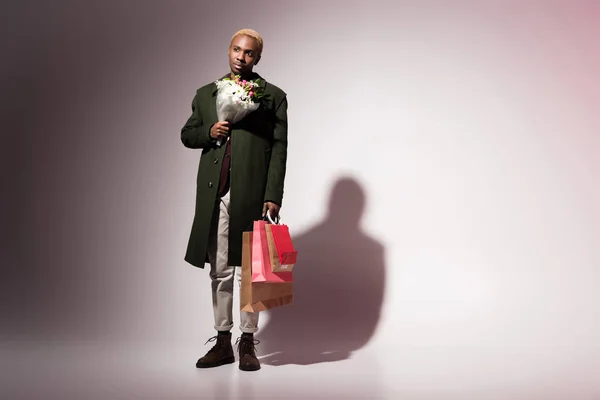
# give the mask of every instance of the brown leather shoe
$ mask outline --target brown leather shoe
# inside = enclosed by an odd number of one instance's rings
[[[207,352],[205,356],[199,359],[196,364],[196,368],[210,368],[233,363],[235,362],[235,358],[233,348],[231,344],[231,332],[223,333],[219,332],[217,336],[210,338],[205,344],[216,341],[216,344]]]
[[[245,371],[255,371],[261,369],[260,363],[256,356],[255,346],[261,342],[254,339],[253,334],[242,334],[241,338],[237,338],[236,344],[238,345],[239,357],[239,369]]]

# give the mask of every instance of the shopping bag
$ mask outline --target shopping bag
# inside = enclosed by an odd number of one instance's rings
[[[266,232],[266,236],[269,252],[271,267],[272,272],[281,272],[292,271],[295,264],[296,264],[298,252],[294,249],[288,227],[289,226],[276,224],[268,224],[265,226]]]
[[[291,282],[287,283],[278,283],[256,282],[251,282],[252,272],[252,252],[253,232],[243,232],[242,255],[241,288],[240,293],[240,305],[241,311],[252,312],[258,312],[277,307],[293,304],[293,287]]]
[[[293,277],[292,272],[272,272],[271,261],[266,235],[266,221],[258,220],[260,221],[254,221],[252,245],[252,282],[267,282],[276,283],[293,282]]]

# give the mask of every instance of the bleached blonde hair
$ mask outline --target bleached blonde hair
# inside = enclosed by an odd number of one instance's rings
[[[262,53],[263,47],[263,39],[259,33],[254,30],[245,28],[247,29],[242,29],[237,31],[231,38],[231,43],[237,36],[244,35],[250,37],[256,40],[258,45],[258,55],[259,57]]]

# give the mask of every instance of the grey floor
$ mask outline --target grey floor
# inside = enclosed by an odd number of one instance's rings
[[[278,355],[262,355],[263,369],[251,373],[239,371],[236,364],[208,370],[197,370],[194,365],[197,357],[206,350],[202,343],[191,344],[177,343],[44,343],[40,342],[18,343],[3,343],[1,352],[2,370],[0,381],[2,399],[274,399],[535,399],[600,399],[600,384],[595,377],[600,377],[600,365],[591,348],[589,356],[565,356],[571,349],[548,349],[450,348],[438,347],[394,349],[386,352],[377,343],[341,360],[333,355],[328,362],[325,354],[320,362],[297,364],[290,360],[278,362]]]

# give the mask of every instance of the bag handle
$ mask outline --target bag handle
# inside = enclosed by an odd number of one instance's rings
[[[272,218],[270,214],[270,210],[267,210],[267,211],[266,215],[268,220],[271,224],[278,225],[280,221],[280,217],[278,215],[276,219],[277,221],[276,223]]]

